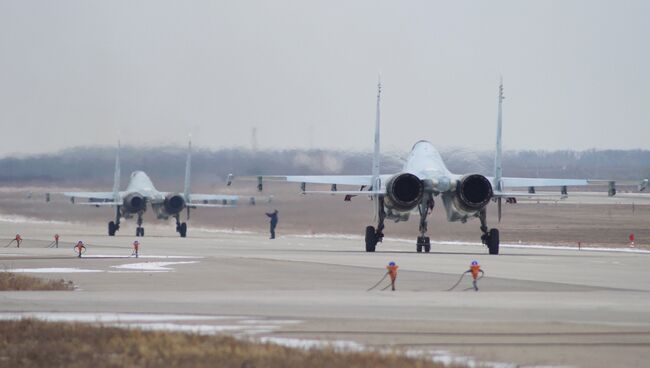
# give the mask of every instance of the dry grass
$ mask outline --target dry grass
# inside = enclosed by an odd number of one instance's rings
[[[47,280],[30,276],[16,274],[9,272],[0,272],[0,291],[47,291],[68,290],[72,290],[75,288],[71,280],[67,282],[63,279],[55,280]]]
[[[331,349],[300,350],[271,344],[261,344],[238,340],[227,336],[209,336],[171,332],[153,332],[76,323],[53,323],[27,319],[19,321],[0,321],[0,366],[13,367],[90,367],[96,368],[109,367],[220,367],[245,368],[278,367],[294,368],[303,367],[325,368],[348,367],[390,367],[439,368],[443,366],[421,359],[411,359],[395,354],[386,355],[368,352],[337,352]]]

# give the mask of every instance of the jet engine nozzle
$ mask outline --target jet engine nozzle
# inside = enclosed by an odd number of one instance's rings
[[[146,203],[145,198],[141,195],[137,193],[132,193],[125,197],[123,201],[123,205],[127,212],[132,213],[136,213],[144,211],[146,207]]]
[[[177,214],[181,212],[186,206],[184,198],[179,194],[170,194],[165,197],[164,203],[164,207],[165,211],[169,214]]]
[[[385,198],[385,205],[389,208],[399,211],[409,211],[416,207],[421,200],[424,192],[424,183],[416,176],[409,173],[402,173],[394,176],[389,179],[386,185],[387,194]]]
[[[458,181],[454,198],[454,202],[457,208],[467,212],[475,212],[480,210],[488,204],[493,195],[492,186],[488,178],[479,174],[470,174],[464,176]]]

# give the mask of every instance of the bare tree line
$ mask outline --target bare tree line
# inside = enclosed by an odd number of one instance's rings
[[[254,151],[246,149],[224,149],[216,150],[198,149],[193,153],[192,166],[194,181],[207,180],[211,183],[223,181],[229,172],[238,175],[279,174],[361,174],[370,172],[371,153],[367,152],[347,152],[343,151],[294,149]],[[509,151],[504,153],[504,175],[531,177],[640,179],[650,177],[650,150],[602,150],[566,151]],[[89,184],[110,185],[113,179],[115,150],[110,148],[78,147],[55,153],[20,157],[7,157],[0,159],[0,183],[9,184],[27,183],[67,185],[85,185]],[[157,182],[182,184],[186,154],[185,149],[178,147],[157,147],[145,148],[123,147],[121,153],[122,176],[124,182],[131,171],[144,170]],[[474,151],[463,149],[445,149],[441,153],[451,172],[476,172],[490,175],[493,169],[493,153],[488,151]],[[382,171],[387,173],[399,171],[406,153],[383,154]]]

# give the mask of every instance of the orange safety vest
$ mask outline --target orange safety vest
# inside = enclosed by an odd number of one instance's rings
[[[386,267],[392,280],[395,280],[397,276],[397,269],[400,267],[396,265],[394,266],[390,266],[390,265]]]
[[[470,268],[471,273],[474,280],[476,280],[480,271],[480,265],[472,265]]]

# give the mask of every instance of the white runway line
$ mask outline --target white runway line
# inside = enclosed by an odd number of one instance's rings
[[[45,220],[17,215],[0,214],[0,222],[21,224],[25,223],[38,224],[46,224],[59,225],[74,224],[71,222],[56,221],[50,220]]]
[[[529,244],[505,244],[503,243],[499,246],[503,248],[524,249],[536,249],[557,250],[581,251],[612,252],[650,254],[650,250],[634,248],[627,248],[623,247],[619,248],[603,247],[588,247],[582,246],[579,250],[577,246],[557,245]],[[363,241],[364,237],[358,235],[344,234],[334,234],[316,233],[318,234],[300,235],[292,235],[288,237],[321,239],[329,239],[356,240]],[[449,245],[466,246],[485,247],[482,243],[458,241],[439,241],[431,240],[431,245]],[[396,242],[412,244],[414,240],[410,239],[385,237],[383,241],[392,242]]]

